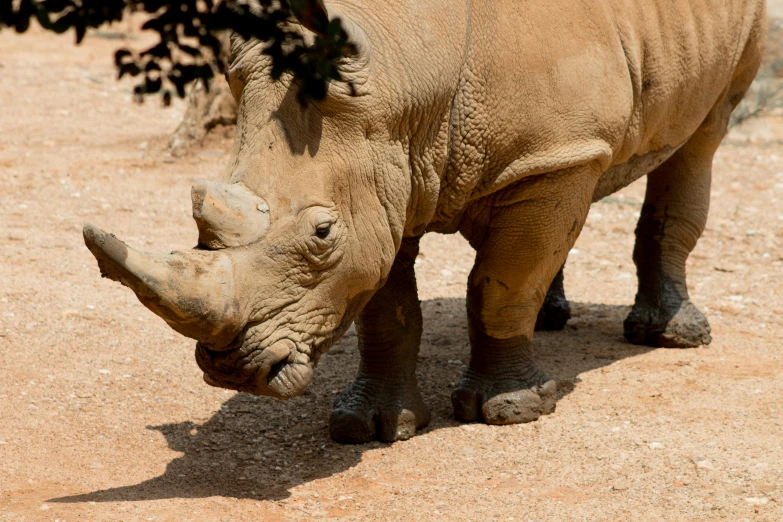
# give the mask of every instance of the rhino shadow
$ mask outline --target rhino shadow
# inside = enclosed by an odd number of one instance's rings
[[[352,330],[322,359],[314,381],[306,394],[286,401],[236,394],[224,403],[218,412],[202,424],[189,421],[148,427],[164,435],[170,448],[184,454],[170,462],[162,475],[139,483],[49,500],[60,503],[136,501],[217,496],[263,500],[280,500],[291,496],[290,490],[300,485],[341,472],[358,464],[365,451],[387,446],[383,443],[349,446],[334,443],[329,438],[328,419],[336,393],[352,380],[359,365],[355,334]],[[578,386],[580,374],[611,364],[615,361],[644,353],[653,348],[630,345],[622,337],[622,322],[630,307],[572,302],[573,318],[562,332],[537,332],[535,342],[538,360],[545,371],[558,382],[558,399],[570,393]],[[423,433],[458,426],[452,415],[450,391],[460,378],[469,355],[464,299],[435,299],[422,302],[425,326],[417,374],[424,399],[432,411],[432,421]]]

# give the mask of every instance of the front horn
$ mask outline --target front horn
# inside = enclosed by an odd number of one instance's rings
[[[167,322],[172,328],[183,335],[197,340],[216,350],[226,347],[235,337],[243,326],[240,310],[233,291],[232,261],[227,254],[217,251],[193,251],[164,254],[145,253],[134,250],[111,234],[91,225],[85,225],[83,231],[85,243],[98,262],[102,276],[121,283],[134,291],[141,303]]]

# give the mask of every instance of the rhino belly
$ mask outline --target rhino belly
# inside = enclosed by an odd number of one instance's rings
[[[634,155],[624,163],[612,166],[599,178],[591,201],[595,202],[614,193],[653,171],[671,157],[683,144],[673,147],[667,146],[659,150],[640,155]]]

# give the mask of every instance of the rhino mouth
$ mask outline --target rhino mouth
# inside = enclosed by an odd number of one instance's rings
[[[297,349],[293,341],[283,340],[263,349],[257,349],[247,354],[240,348],[228,351],[216,351],[201,343],[197,343],[196,352],[196,362],[204,374],[204,380],[208,385],[264,396],[269,396],[284,399],[299,395],[305,390],[313,376],[313,363]]]
[[[333,329],[315,334],[311,332],[307,335],[297,334],[295,330],[290,330],[291,336],[279,331],[269,336],[266,332],[275,331],[263,322],[256,322],[248,325],[227,345],[213,345],[197,342],[195,356],[198,366],[204,373],[204,381],[209,385],[258,395],[286,399],[302,394],[312,380],[318,360],[343,334],[353,322],[353,314],[344,314],[341,322]]]

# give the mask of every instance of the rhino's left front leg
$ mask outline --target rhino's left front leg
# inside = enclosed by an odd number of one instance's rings
[[[506,191],[493,200],[490,222],[480,229],[480,244],[472,240],[478,250],[475,265],[470,275],[467,302],[471,348],[470,363],[462,379],[452,394],[455,417],[465,421],[481,420],[490,424],[505,424],[529,422],[555,410],[556,383],[539,368],[534,359],[531,343],[538,312],[551,283],[562,266],[582,227],[588,211],[597,173],[588,167],[577,167],[525,182]]]
[[[422,316],[417,293],[414,264],[418,251],[419,238],[406,238],[403,242],[385,285],[373,296],[356,321],[361,359],[357,377],[337,399],[330,421],[330,435],[338,442],[361,443],[377,439],[389,442],[408,439],[429,423],[430,414],[422,399],[417,386],[415,371],[422,331]]]
[[[570,304],[565,295],[564,286],[564,265],[559,271],[550,285],[543,303],[538,313],[535,330],[553,331],[562,330],[571,316]]]

